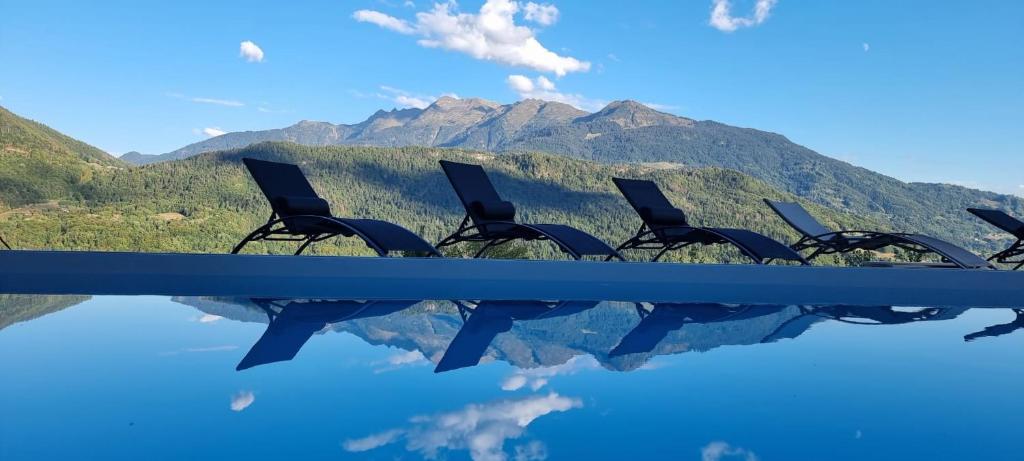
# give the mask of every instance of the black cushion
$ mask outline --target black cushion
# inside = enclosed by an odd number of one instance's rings
[[[329,205],[325,200],[317,197],[306,197],[284,196],[274,198],[275,205],[279,208],[280,213],[288,216],[299,215],[331,216]]]
[[[516,211],[512,203],[505,201],[489,201],[485,202],[479,201],[474,201],[471,205],[473,212],[482,218],[490,220],[501,220],[508,221],[514,219]]]
[[[687,225],[686,217],[683,211],[677,208],[671,207],[643,207],[640,211],[642,217],[647,221],[654,224],[665,225]]]

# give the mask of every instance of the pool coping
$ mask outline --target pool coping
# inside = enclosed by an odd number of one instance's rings
[[[794,305],[843,305],[1021,307],[1024,303],[1024,272],[950,269],[765,266],[746,264],[697,264],[573,261],[249,255],[16,250],[0,252],[0,293],[26,294],[214,296],[339,299],[400,299],[589,300]]]

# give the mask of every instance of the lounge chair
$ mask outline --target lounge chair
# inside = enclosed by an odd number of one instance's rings
[[[461,302],[456,303],[464,322],[463,326],[454,337],[436,366],[435,373],[439,373],[477,365],[496,336],[501,333],[510,331],[515,320],[536,320],[570,316],[595,307],[600,303],[592,301],[565,301],[554,303],[538,301],[481,301],[474,309]]]
[[[765,203],[803,237],[790,247],[796,251],[813,250],[807,259],[812,260],[821,255],[850,252],[858,249],[871,251],[891,246],[918,253],[934,253],[943,259],[942,263],[909,264],[887,263],[883,264],[871,263],[875,266],[950,267],[969,269],[995,269],[988,261],[970,252],[951,243],[932,237],[918,234],[847,230],[834,231],[827,228],[817,220],[798,203],[773,201],[765,199]]]
[[[383,316],[406,309],[420,301],[310,301],[299,302],[295,301],[284,303],[276,300],[264,299],[251,300],[267,314],[269,323],[265,332],[236,367],[239,371],[263,364],[292,360],[311,337],[328,325],[352,320]]]
[[[566,225],[554,224],[523,224],[515,221],[516,210],[513,204],[501,199],[482,166],[441,160],[440,164],[466,211],[466,215],[456,231],[439,242],[435,247],[440,248],[462,242],[485,242],[474,257],[479,257],[492,248],[516,240],[548,240],[557,245],[561,250],[577,260],[587,256],[599,256],[609,258],[625,259],[604,242],[588,233]]]
[[[662,303],[654,304],[649,312],[641,304],[637,303],[635,307],[641,320],[633,329],[629,331],[609,353],[609,357],[616,357],[629,354],[650,353],[671,333],[678,330],[689,324],[703,324],[708,325],[722,322],[747,320],[779,313],[785,308],[778,306],[733,306],[718,304],[690,304]]]
[[[417,235],[402,227],[385,221],[366,219],[339,218],[332,215],[328,203],[318,196],[297,165],[244,158],[243,162],[271,205],[273,211],[267,223],[252,232],[233,248],[232,253],[239,253],[247,243],[254,241],[287,241],[302,242],[294,254],[299,255],[311,244],[340,235],[348,237],[357,236],[363,240],[367,246],[383,257],[394,251],[402,251],[426,255],[442,256],[434,247]]]
[[[1024,255],[1024,222],[1004,212],[998,210],[970,208],[967,211],[996,227],[1001,229],[1017,238],[1016,242],[1009,246],[1008,248],[997,253],[988,258],[989,261],[995,261],[1006,264],[1017,264],[1012,270],[1017,270],[1024,266],[1024,258],[1014,260],[1013,258]]]
[[[629,203],[640,216],[643,223],[635,235],[618,246],[617,251],[629,249],[654,249],[660,250],[651,260],[656,262],[667,252],[683,248],[693,244],[711,245],[716,244],[731,244],[757,264],[766,264],[776,260],[794,261],[805,265],[810,264],[800,254],[785,245],[759,233],[742,229],[699,227],[691,226],[684,212],[672,205],[654,182],[645,180],[613,178],[613,181]]]

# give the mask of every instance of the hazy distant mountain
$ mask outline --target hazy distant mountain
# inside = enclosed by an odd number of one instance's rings
[[[460,99],[443,97],[424,109],[413,108],[387,111],[380,110],[363,122],[352,125],[336,125],[325,122],[305,121],[280,129],[229,133],[186,146],[170,153],[159,155],[141,155],[121,158],[135,164],[145,164],[182,159],[205,152],[237,148],[264,141],[287,141],[305,145],[367,145],[391,147],[408,146],[434,146],[499,151],[514,143],[516,136],[554,125],[569,123],[588,114],[565,104],[528,99],[508,106],[477,98]]]
[[[285,129],[225,134],[160,156],[146,157],[147,162],[177,159],[208,151],[242,147],[257,141],[284,140],[311,145],[351,144],[356,145],[450,147],[497,152],[544,152],[608,163],[648,163],[729,168],[763,180],[782,190],[836,209],[892,221],[895,229],[925,232],[956,241],[977,241],[978,236],[990,234],[990,229],[963,213],[967,206],[985,206],[1014,210],[1024,206],[1020,198],[948,185],[908,183],[819,154],[792,142],[782,135],[710,121],[699,121],[660,112],[633,101],[616,101],[592,115],[561,103],[530,100],[504,105],[480,99],[458,99],[443,97],[424,109],[379,111],[364,122],[353,125],[334,125],[322,122],[301,122]],[[963,225],[950,223],[966,223],[970,228],[965,237]]]

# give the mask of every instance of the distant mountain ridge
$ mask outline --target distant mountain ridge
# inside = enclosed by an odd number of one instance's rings
[[[926,233],[959,242],[975,242],[992,231],[964,214],[964,207],[979,206],[1024,211],[1024,201],[1017,197],[941,184],[908,183],[819,154],[778,134],[711,121],[698,121],[661,112],[634,101],[615,101],[595,113],[586,113],[566,104],[530,99],[505,105],[477,98],[458,99],[445,96],[424,109],[381,110],[359,124],[345,125],[306,121],[278,130],[229,133],[159,156],[146,157],[146,163],[184,158],[209,151],[243,147],[258,141],[286,141],[315,146],[340,144],[392,147],[410,146],[447,147],[495,152],[542,152],[607,163],[647,163],[728,168],[757,178],[785,191],[841,211],[871,216],[891,222],[894,229]]]
[[[138,165],[183,159],[202,153],[243,147],[263,141],[284,141],[313,146],[334,145],[363,145],[387,147],[417,146],[432,147],[454,147],[494,151],[502,151],[516,142],[515,136],[558,124],[570,123],[589,114],[566,104],[530,99],[506,105],[478,98],[457,99],[445,96],[424,109],[409,108],[405,109],[379,110],[363,122],[351,125],[304,120],[286,128],[258,131],[233,132],[205,140],[162,155],[126,155],[121,159]]]

